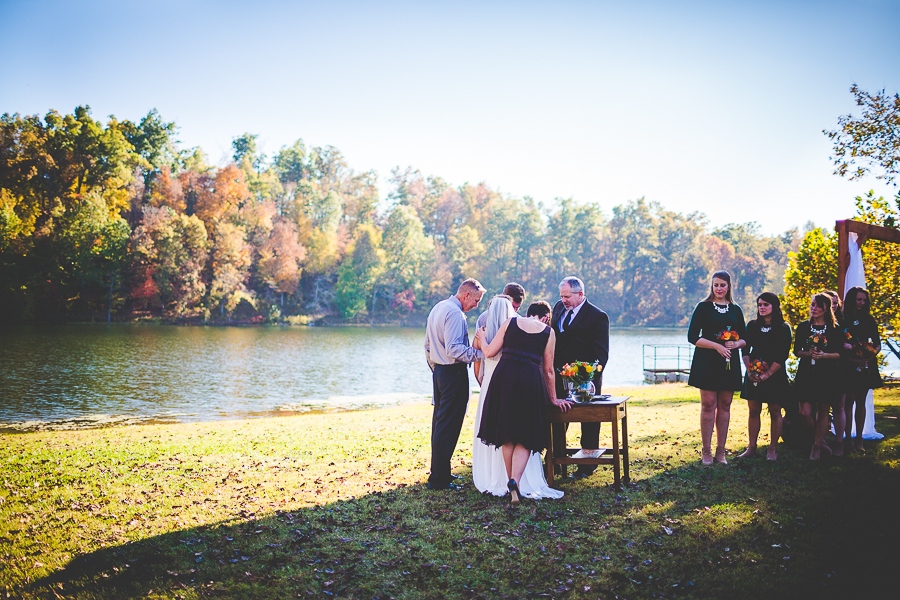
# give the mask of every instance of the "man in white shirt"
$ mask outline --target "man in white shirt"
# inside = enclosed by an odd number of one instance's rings
[[[434,408],[432,424],[432,440],[431,472],[428,481],[428,488],[438,490],[453,489],[450,461],[459,438],[466,411],[469,395],[467,364],[485,359],[483,353],[470,345],[468,335],[468,329],[464,313],[478,306],[486,289],[477,280],[470,278],[461,283],[455,295],[436,304],[428,316],[425,343],[426,358],[433,372]]]

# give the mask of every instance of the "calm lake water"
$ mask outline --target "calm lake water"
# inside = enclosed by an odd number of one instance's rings
[[[423,328],[193,327],[118,324],[23,327],[0,332],[0,430],[59,429],[156,422],[186,422],[365,408],[429,400],[431,393],[431,377],[423,356]],[[604,387],[642,384],[642,344],[686,344],[685,330],[614,329],[611,333],[611,357],[604,376]]]

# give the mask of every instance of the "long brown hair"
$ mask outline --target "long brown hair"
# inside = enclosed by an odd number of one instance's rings
[[[731,276],[725,269],[714,273],[711,278],[710,291],[709,295],[705,298],[704,302],[716,300],[712,284],[712,280],[717,278],[727,282],[728,286],[726,298],[729,303],[733,303],[732,294],[732,281]]]
[[[771,292],[764,292],[757,297],[757,305],[760,299],[772,306],[771,321],[772,325],[781,325],[785,323],[784,317],[780,305],[780,301],[777,295]],[[757,323],[762,325],[763,319],[759,314],[759,310],[757,307]]]
[[[852,288],[845,294],[844,311],[845,318],[849,321],[856,320],[862,315],[866,315],[871,316],[871,302],[869,293],[866,289],[857,286]],[[863,293],[866,299],[865,304],[862,310],[857,311],[856,306],[856,301],[858,293]]]
[[[825,313],[823,316],[827,325],[829,323],[831,327],[836,327],[837,324],[833,309],[831,298],[828,294],[819,292],[813,295],[812,299],[818,307],[824,309]],[[810,324],[812,321],[812,317],[810,314]]]
[[[844,314],[843,305],[840,298],[836,292],[832,290],[823,290],[822,292],[830,297],[832,301],[832,308],[837,324],[842,325],[844,324]]]

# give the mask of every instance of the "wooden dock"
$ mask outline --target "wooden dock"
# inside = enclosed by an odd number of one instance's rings
[[[644,344],[643,349],[643,365],[644,381],[651,384],[684,382],[688,381],[694,345],[674,345]]]

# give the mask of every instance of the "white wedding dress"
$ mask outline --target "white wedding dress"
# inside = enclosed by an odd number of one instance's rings
[[[496,496],[503,496],[508,493],[507,484],[509,480],[501,449],[483,443],[477,436],[480,426],[483,406],[490,380],[501,355],[485,359],[484,367],[485,371],[476,413],[472,454],[472,476],[475,487],[482,493],[489,493]],[[523,497],[534,499],[552,498],[557,499],[563,497],[564,492],[549,487],[545,478],[540,454],[532,452],[518,485],[520,493]]]

